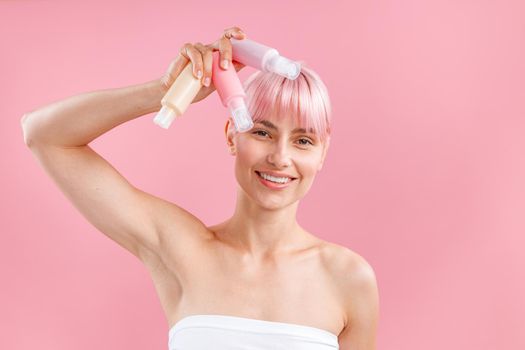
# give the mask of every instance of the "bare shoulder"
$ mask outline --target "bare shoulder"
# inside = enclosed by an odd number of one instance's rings
[[[358,308],[368,305],[371,313],[376,312],[373,309],[377,307],[378,299],[378,294],[376,277],[374,269],[371,265],[364,257],[348,248],[331,242],[325,242],[323,250],[323,254],[328,273],[331,275],[337,293],[340,297],[341,305],[346,316],[345,327],[349,325],[353,316],[358,313]]]
[[[322,247],[322,256],[330,272],[334,274],[334,277],[338,277],[338,280],[350,282],[349,278],[356,283],[359,279],[370,278],[374,273],[373,268],[364,257],[348,248],[334,243],[324,241]]]

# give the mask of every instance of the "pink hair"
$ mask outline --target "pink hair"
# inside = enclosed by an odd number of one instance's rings
[[[315,72],[307,67],[301,62],[302,66],[300,74],[294,81],[273,73],[258,71],[247,78],[243,84],[247,95],[248,108],[254,122],[262,120],[274,113],[279,118],[292,116],[296,125],[313,131],[323,143],[331,132],[331,105],[326,86]]]

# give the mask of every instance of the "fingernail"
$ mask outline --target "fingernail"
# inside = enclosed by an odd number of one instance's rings
[[[201,70],[200,69],[197,73],[197,77],[200,78],[201,78],[203,74]]]
[[[210,78],[208,77],[206,77],[204,81],[204,85],[207,86],[211,85],[210,84]]]
[[[226,59],[222,61],[222,67],[225,69],[227,69],[229,64],[228,59],[227,61]]]

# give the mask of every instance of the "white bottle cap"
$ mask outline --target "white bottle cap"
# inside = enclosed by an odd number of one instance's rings
[[[269,60],[266,66],[267,70],[272,72],[283,76],[289,79],[294,80],[299,76],[301,69],[300,63],[290,60],[280,55],[276,55]]]
[[[231,111],[231,112],[235,126],[237,132],[244,132],[250,130],[253,126],[254,125],[248,110],[246,107],[240,107],[236,109]]]
[[[175,118],[176,116],[176,112],[171,108],[167,106],[163,106],[155,117],[153,121],[154,121],[154,123],[167,130]]]
[[[228,107],[232,116],[233,121],[237,132],[244,132],[250,130],[254,125],[250,114],[243,97],[235,96],[228,103]]]

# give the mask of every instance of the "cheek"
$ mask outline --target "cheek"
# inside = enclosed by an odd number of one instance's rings
[[[238,162],[246,163],[251,164],[249,163],[254,163],[260,161],[261,157],[264,157],[264,149],[260,145],[253,141],[248,139],[239,139],[236,147],[237,159]]]
[[[296,157],[295,162],[297,168],[305,173],[311,174],[315,174],[321,162],[321,154],[312,152],[313,153],[303,154],[300,156]]]
[[[309,176],[307,177],[315,176],[317,172],[318,163],[308,162],[300,163],[296,162],[298,170],[304,175],[302,176]]]
[[[254,147],[248,143],[239,143],[236,148],[235,165],[235,169],[238,180],[244,178],[250,173],[258,166],[262,163],[263,158],[262,157],[260,148]]]

